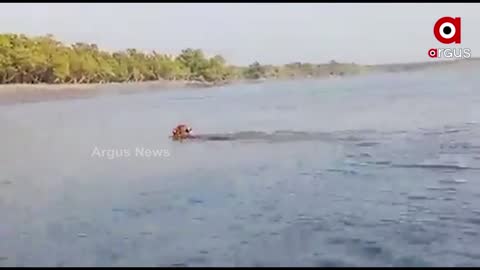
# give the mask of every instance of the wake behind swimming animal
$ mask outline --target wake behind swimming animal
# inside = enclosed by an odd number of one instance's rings
[[[192,128],[184,124],[179,124],[172,131],[172,136],[169,137],[176,141],[190,140],[203,141],[257,141],[278,142],[324,140],[328,139],[324,133],[313,133],[293,131],[276,131],[272,133],[267,133],[259,131],[246,131],[230,133],[214,134],[192,134]]]
[[[192,128],[184,124],[181,124],[172,130],[172,135],[170,138],[175,141],[192,140],[194,139],[202,141],[223,141],[234,140],[230,133],[230,135],[209,134],[193,135],[192,132]]]

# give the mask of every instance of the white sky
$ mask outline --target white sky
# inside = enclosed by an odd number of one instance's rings
[[[127,4],[87,3],[45,3],[41,4],[21,3],[0,3],[0,33],[12,32],[32,35],[53,34],[62,41],[69,42],[80,41],[98,44],[100,48],[111,50],[134,48],[175,54],[187,47],[200,48],[209,54],[220,53],[232,64],[248,64],[256,60],[266,64],[282,64],[296,61],[322,63],[334,59],[340,62],[354,62],[364,64],[396,62],[414,62],[428,60],[427,50],[432,47],[446,47],[436,40],[433,34],[433,25],[438,18],[445,16],[462,17],[462,44],[458,46],[471,48],[473,57],[480,57],[480,3],[460,4],[385,3],[381,4],[323,3],[312,4],[300,3],[280,4],[252,3],[236,4],[230,3],[218,4],[208,3],[161,4],[131,3]]]

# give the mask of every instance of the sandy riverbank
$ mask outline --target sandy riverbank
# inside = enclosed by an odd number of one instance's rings
[[[89,98],[102,95],[125,94],[129,94],[152,91],[170,90],[182,88],[206,88],[221,85],[208,83],[187,81],[150,81],[148,82],[114,83],[98,84],[12,84],[0,85],[0,105],[9,105],[13,104],[35,102],[85,98]],[[227,82],[230,84],[239,82]]]

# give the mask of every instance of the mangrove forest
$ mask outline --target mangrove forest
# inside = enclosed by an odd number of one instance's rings
[[[394,71],[411,70],[431,65],[433,63],[383,65],[379,66],[372,66],[358,65],[354,63],[342,64],[333,60],[325,64],[314,64],[297,62],[279,66],[269,65],[263,65],[257,62],[245,67],[236,66],[228,64],[222,56],[218,55],[208,58],[202,50],[189,48],[183,50],[175,56],[155,52],[143,52],[135,49],[113,52],[102,50],[95,44],[82,43],[66,44],[59,41],[51,35],[32,37],[21,34],[0,34],[0,84],[35,84],[39,83],[54,84],[67,84],[129,82],[164,80],[173,80],[196,81],[215,83],[246,79],[278,78],[321,77],[332,75],[348,75],[362,73],[373,70]]]

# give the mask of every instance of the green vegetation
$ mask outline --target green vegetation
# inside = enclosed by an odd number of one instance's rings
[[[157,80],[182,81],[195,81],[214,84],[246,79],[253,80],[273,78],[278,79],[324,77],[331,75],[352,75],[370,72],[397,72],[423,69],[428,67],[454,63],[454,61],[395,64],[367,66],[363,65],[338,63],[333,60],[326,64],[316,64],[296,62],[280,66],[265,65],[255,62],[246,67],[235,66],[227,64],[224,58],[219,55],[208,57],[199,49],[185,49],[176,57],[155,52],[144,53],[134,49],[116,52],[101,51],[95,44],[78,43],[67,45],[58,41],[51,35],[36,37],[29,37],[19,34],[0,34],[0,84],[14,84],[18,83],[29,84],[43,83],[52,84],[66,84],[124,82],[153,81]]]
[[[233,71],[232,67],[226,65],[225,60],[220,56],[215,56],[207,59],[201,50],[188,49],[184,50],[177,57],[173,57],[155,52],[147,53],[140,52],[134,49],[113,53],[102,51],[94,44],[76,43],[70,46],[64,44],[56,40],[51,36],[35,37],[31,38],[24,35],[8,34],[1,34],[0,39],[0,84],[17,83],[96,83],[165,80],[189,80],[214,82],[232,79]]]
[[[329,64],[317,64],[296,62],[281,66],[265,65],[261,65],[260,63],[256,62],[243,69],[243,77],[247,79],[274,78],[280,79],[285,78],[311,78],[324,77],[333,74],[337,75],[341,74],[346,75],[353,75],[362,73],[368,70],[365,67],[354,64],[344,64],[338,63],[332,60]]]
[[[36,37],[29,37],[19,34],[0,34],[0,84],[6,84],[21,83],[25,84],[48,83],[48,84],[130,82],[162,80],[180,80],[216,83],[245,79],[308,77],[328,76],[331,72],[348,74],[361,72],[361,68],[354,64],[339,64],[333,61],[329,64],[317,65],[306,63],[294,63],[282,66],[262,65],[256,62],[247,67],[237,67],[227,64],[224,58],[218,55],[209,58],[199,49],[185,49],[179,55],[175,57],[155,52],[146,53],[133,49],[111,53],[99,49],[96,44],[78,43],[67,45],[58,41],[51,35]]]

